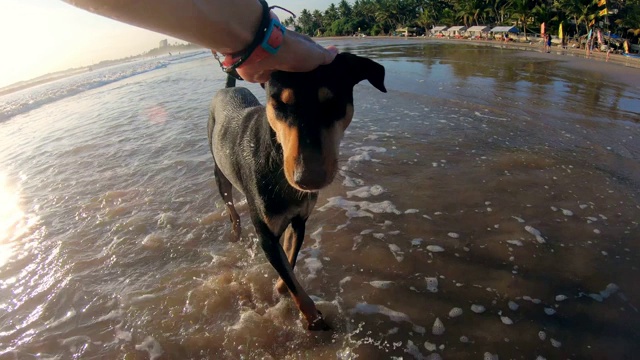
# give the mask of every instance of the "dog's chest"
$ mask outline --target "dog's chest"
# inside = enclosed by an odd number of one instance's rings
[[[317,197],[313,193],[313,196],[308,196],[302,201],[289,205],[284,212],[278,213],[271,212],[266,209],[270,209],[270,204],[262,199],[258,201],[262,210],[262,214],[263,220],[274,234],[281,234],[286,228],[293,218],[298,217],[305,219],[309,217],[315,205]]]

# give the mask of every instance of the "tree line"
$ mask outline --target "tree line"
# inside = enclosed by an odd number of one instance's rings
[[[557,33],[559,26],[563,23],[563,29],[570,36],[578,36],[586,33],[595,26],[603,28],[622,37],[638,40],[640,35],[640,0],[356,0],[352,4],[345,0],[341,0],[337,5],[332,3],[325,11],[304,9],[297,18],[288,18],[283,21],[285,26],[294,26],[296,31],[312,36],[349,36],[357,34],[372,35],[384,35],[393,34],[397,28],[416,27],[425,31],[436,25],[450,26],[459,25],[516,26],[523,31],[540,32],[541,23],[545,23],[547,31]]]

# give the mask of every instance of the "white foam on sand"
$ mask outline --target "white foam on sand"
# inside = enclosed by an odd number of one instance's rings
[[[353,187],[360,186],[364,184],[364,181],[360,179],[348,176],[345,172],[341,170],[340,172],[339,172],[342,177],[343,175],[343,180],[342,185],[346,187]]]
[[[148,336],[139,344],[135,345],[135,349],[142,351],[147,351],[149,355],[149,359],[152,360],[158,359],[163,353],[163,349],[157,340],[150,336]]]
[[[519,306],[516,302],[512,301],[509,301],[508,304],[509,309],[513,311],[514,311],[518,310]]]
[[[382,153],[387,151],[386,148],[381,147],[369,146],[365,146],[359,147],[353,150],[356,154],[348,159],[349,163],[355,162],[368,161],[380,161],[371,158],[371,153]]]
[[[523,245],[522,241],[518,240],[507,240],[506,242],[512,245],[519,246],[523,246]]]
[[[130,299],[130,303],[133,304],[150,300],[154,299],[160,296],[161,295],[155,294],[145,294],[138,296]]]
[[[321,259],[320,261],[321,249],[321,235],[323,231],[323,227],[320,227],[310,235],[311,239],[315,240],[315,243],[305,249],[304,253],[308,254],[308,257],[304,258],[304,266],[307,270],[309,274],[307,276],[308,279],[313,279],[317,277],[317,273],[322,270],[323,266]]]
[[[619,286],[613,283],[609,283],[604,290],[603,290],[598,293],[593,293],[587,295],[598,302],[602,302],[609,297],[619,291]],[[579,296],[583,296],[582,292]]]
[[[536,229],[531,226],[527,225],[526,227],[525,225],[525,230],[535,237],[538,242],[541,243],[546,243],[546,241],[542,236],[540,231]]]
[[[124,313],[125,312],[121,309],[116,309],[109,312],[109,313],[98,318],[95,322],[98,322],[107,321],[120,319]]]
[[[545,314],[546,314],[550,316],[555,314],[556,312],[556,310],[552,308],[546,307],[544,309]]]
[[[435,277],[428,277],[426,278],[425,278],[427,285],[427,290],[433,293],[439,292],[438,291],[438,279]]]
[[[372,281],[368,283],[374,287],[380,289],[387,289],[391,287],[394,283],[393,281]]]
[[[444,334],[445,330],[445,327],[441,320],[438,318],[436,318],[432,327],[432,334],[435,335],[439,335],[437,336]]]
[[[132,336],[131,332],[122,330],[118,327],[120,326],[116,326],[115,329],[115,335],[116,341],[119,340],[123,340],[127,342],[129,342],[132,340]]]
[[[62,324],[75,317],[77,312],[73,309],[71,309],[64,315],[60,318],[52,321],[46,324],[43,328],[44,329],[51,329],[56,327]]]
[[[449,312],[449,317],[452,318],[457,317],[463,314],[463,309],[458,307],[453,307]]]
[[[395,244],[388,244],[388,246],[393,255],[399,263],[400,262],[404,259],[404,252]]]
[[[350,218],[361,217],[373,217],[373,213],[390,213],[398,215],[402,213],[396,209],[395,205],[389,201],[376,202],[362,201],[351,201],[339,196],[338,196],[327,199],[328,203],[317,209],[320,211],[325,211],[332,208],[338,208],[346,211],[346,216]]]
[[[317,277],[317,273],[323,268],[322,262],[319,259],[315,258],[308,258],[304,259],[305,264],[304,265],[307,270],[308,270],[309,274],[307,277],[308,279],[312,279]]]
[[[431,352],[435,351],[437,348],[436,344],[432,343],[428,341],[425,341],[424,345],[425,349]]]
[[[512,325],[513,323],[513,322],[509,317],[505,316],[501,316],[500,318],[502,323],[506,325]]]
[[[407,343],[406,347],[404,351],[409,354],[415,359],[426,359],[422,353],[420,352],[418,347],[410,340],[408,340]]]
[[[350,198],[354,196],[362,198],[367,198],[371,196],[376,196],[381,194],[385,192],[385,189],[383,188],[379,185],[375,185],[371,186],[367,186],[361,187],[355,190],[349,191],[346,192],[348,198]]]
[[[404,313],[393,310],[382,305],[363,303],[358,303],[354,308],[350,310],[350,314],[362,314],[366,315],[375,314],[379,314],[387,316],[391,320],[395,322],[405,322],[409,323],[413,326],[413,330],[423,335],[425,331],[424,327],[419,326],[413,323],[409,316]]]
[[[484,360],[498,360],[499,358],[497,354],[493,354],[489,352],[485,352],[484,355]]]
[[[427,248],[428,251],[433,252],[443,252],[444,250],[445,249],[440,246],[436,245],[428,245]]]

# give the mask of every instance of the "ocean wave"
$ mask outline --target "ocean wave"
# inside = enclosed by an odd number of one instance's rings
[[[176,59],[166,60],[149,59],[122,64],[102,69],[91,71],[23,90],[0,97],[0,122],[5,121],[19,114],[27,112],[45,105],[80,93],[116,82],[136,75],[167,67]],[[183,61],[190,55],[186,55],[178,58]]]

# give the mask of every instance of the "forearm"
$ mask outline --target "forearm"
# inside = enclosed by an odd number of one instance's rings
[[[63,0],[73,5],[97,14],[140,27],[159,32],[197,44],[224,53],[231,53],[240,51],[247,47],[252,40],[260,23],[262,7],[258,1],[254,0],[98,0]]]

